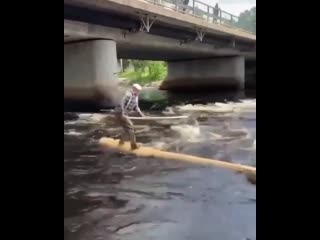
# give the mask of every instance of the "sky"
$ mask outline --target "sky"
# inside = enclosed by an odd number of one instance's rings
[[[256,0],[198,0],[200,1],[209,5],[210,5],[214,6],[217,2],[219,6],[222,10],[223,10],[234,15],[239,16],[242,11],[248,10],[254,6],[256,6]]]

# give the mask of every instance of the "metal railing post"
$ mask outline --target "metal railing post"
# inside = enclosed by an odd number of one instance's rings
[[[193,0],[192,9],[192,13],[195,14],[195,4],[196,0]]]
[[[237,22],[239,21],[239,17],[224,11],[219,8],[217,9],[214,7],[202,2],[201,0],[192,0],[191,4],[185,4],[185,1],[179,0],[146,0],[146,1],[166,7],[168,7],[174,10],[178,11],[183,10],[184,13],[195,15],[195,16],[203,19],[209,22],[213,22],[218,23],[222,25],[226,25],[230,27],[239,28],[239,26],[237,26]],[[197,3],[201,4],[201,8],[197,7],[197,10],[196,7],[196,3]],[[248,32],[254,33],[248,30],[241,27],[242,30]],[[210,9],[212,9],[212,13],[210,13]],[[169,3],[169,5],[168,6],[165,4]],[[190,7],[191,9],[191,14],[190,11]],[[211,17],[212,15],[212,19],[211,21]]]

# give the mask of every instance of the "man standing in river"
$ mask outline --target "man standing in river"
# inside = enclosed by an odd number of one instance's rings
[[[137,149],[138,147],[135,136],[133,123],[132,123],[128,117],[129,112],[134,111],[135,111],[142,117],[144,117],[144,115],[140,109],[139,106],[138,98],[142,89],[142,87],[138,84],[133,84],[131,91],[127,91],[120,104],[121,105],[116,107],[115,112],[116,118],[119,123],[120,124],[124,131],[121,137],[119,144],[124,144],[124,142],[126,135],[129,135],[132,150]]]

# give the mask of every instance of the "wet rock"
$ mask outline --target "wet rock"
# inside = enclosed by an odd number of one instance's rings
[[[112,208],[117,209],[122,208],[126,206],[129,200],[118,199],[118,198],[114,196],[110,196],[107,198],[107,202],[106,205],[108,208]]]
[[[79,116],[75,113],[64,113],[64,121],[70,121],[79,119]]]
[[[246,177],[249,182],[254,185],[256,185],[256,174],[246,174]]]

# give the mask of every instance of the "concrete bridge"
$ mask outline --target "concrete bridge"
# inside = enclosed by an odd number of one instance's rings
[[[203,87],[222,88],[244,88],[246,72],[248,81],[252,80],[255,73],[255,52],[256,38],[255,34],[236,27],[237,17],[222,11],[217,15],[212,7],[195,0],[191,0],[190,6],[185,6],[178,0],[64,0],[64,71],[65,99],[97,100],[107,98],[112,102],[116,101],[117,94],[114,90],[117,84],[117,58],[168,61],[168,75],[161,88],[171,90],[185,88]],[[246,70],[246,66],[251,68]]]

